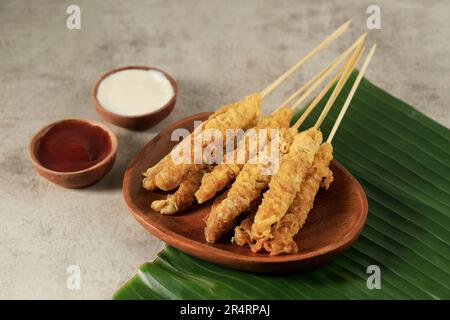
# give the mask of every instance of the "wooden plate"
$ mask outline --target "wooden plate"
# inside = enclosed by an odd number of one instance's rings
[[[209,245],[204,238],[204,218],[208,213],[213,200],[201,205],[196,204],[186,211],[174,216],[166,216],[155,212],[150,208],[150,204],[153,200],[165,197],[165,193],[159,191],[151,192],[142,188],[142,172],[156,163],[171,150],[175,143],[170,140],[171,132],[177,128],[185,128],[192,131],[194,120],[205,120],[211,113],[201,113],[190,116],[175,123],[162,131],[144,147],[132,160],[125,174],[123,184],[123,193],[127,206],[136,219],[152,234],[172,246],[198,258],[228,267],[251,272],[274,272],[299,270],[323,264],[341,254],[354,242],[362,230],[367,216],[368,208],[366,196],[362,188],[355,178],[340,164],[336,161],[332,162],[331,166],[335,179],[328,191],[319,191],[316,198],[315,205],[308,218],[306,223],[296,238],[299,249],[297,254],[273,256],[263,253],[254,254],[248,249],[231,244],[228,238],[219,243]]]

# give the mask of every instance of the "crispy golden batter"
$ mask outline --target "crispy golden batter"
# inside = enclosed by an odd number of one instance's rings
[[[227,129],[248,129],[254,125],[260,113],[261,102],[262,100],[259,94],[255,94],[248,96],[234,107],[230,108],[226,111],[221,113],[205,122],[203,128],[204,130],[215,129],[219,130],[223,135],[224,138]],[[177,187],[181,182],[188,171],[193,171],[198,170],[198,165],[194,163],[187,163],[175,164],[171,159],[170,161],[172,162],[162,168],[155,177],[155,183],[157,187],[163,190],[171,190]],[[201,145],[205,146],[214,141],[211,140],[204,140]],[[192,138],[192,151],[194,142]],[[197,157],[203,155],[194,155]]]
[[[325,142],[320,147],[318,152],[315,156],[313,165],[308,171],[301,185],[300,191],[296,195],[293,202],[285,216],[273,227],[273,240],[253,241],[250,235],[251,227],[254,221],[254,217],[256,212],[252,212],[243,220],[239,226],[235,228],[234,242],[242,246],[249,245],[254,253],[264,249],[273,255],[277,255],[283,253],[296,253],[298,250],[297,246],[293,239],[305,222],[309,211],[312,209],[315,196],[320,186],[328,189],[333,180],[333,173],[329,168],[329,164],[332,159],[332,144]]]
[[[232,229],[241,214],[250,208],[251,203],[258,198],[269,183],[270,179],[270,175],[266,173],[267,169],[271,164],[259,161],[260,151],[256,156],[255,162],[249,161],[245,164],[228,192],[227,197],[216,207],[212,208],[207,220],[205,230],[205,237],[207,241],[212,243],[217,241],[221,236]],[[281,150],[286,150],[296,132],[288,128],[284,130],[280,130]],[[262,152],[269,155],[271,143],[268,143]]]
[[[249,143],[245,137],[238,146],[232,153],[232,158],[235,162],[234,163],[223,163],[216,166],[212,172],[208,173],[203,176],[201,186],[195,195],[199,203],[202,203],[210,199],[227,186],[234,181],[247,160],[253,157],[260,149],[264,147],[264,144]],[[292,110],[286,107],[278,110],[272,114],[259,119],[254,129],[273,129],[288,128],[292,115]],[[245,158],[236,162],[239,156],[240,154],[244,154]],[[269,136],[270,138],[270,132],[268,132]]]
[[[171,158],[171,154],[169,153],[154,166],[147,169],[145,173],[143,173],[144,178],[143,181],[143,187],[148,190],[156,190],[157,186],[155,180],[156,175],[161,171],[161,169],[167,166],[174,165]],[[231,109],[236,108],[240,102],[234,102],[236,103],[229,104],[221,107],[212,114],[208,119],[208,121],[226,112]],[[194,135],[193,132],[184,140],[189,141],[193,139]]]
[[[250,234],[251,228],[252,222],[253,224],[254,217],[258,208],[261,203],[262,198],[258,197],[255,201],[253,201],[248,211],[247,210],[247,215],[234,230],[234,236],[232,237],[231,242],[240,246],[250,245],[252,242]]]
[[[181,211],[189,207],[193,203],[194,199],[194,193],[198,188],[201,182],[201,179],[206,170],[202,169],[188,174],[187,174],[185,179],[181,182],[179,189],[175,193],[168,195],[165,200],[157,200],[152,202],[151,207],[154,210],[162,214],[171,215]]]
[[[251,230],[251,226],[253,222],[256,211],[253,212],[248,214],[248,216],[244,219],[243,219],[239,225],[235,227],[234,231],[234,235],[232,239],[231,238],[231,242],[240,246],[248,246],[252,244],[252,240],[250,234]]]
[[[333,175],[329,167],[329,165],[333,157],[332,155],[333,149],[330,143],[325,142],[321,145],[318,153],[316,154],[313,166],[310,169],[301,185],[300,191],[297,194],[287,214],[275,225],[273,233],[273,238],[269,243],[269,250],[271,255],[276,255],[284,253],[295,253],[299,250],[293,238],[300,230],[307,218],[308,214],[312,208],[314,203],[314,199],[321,185],[327,189],[333,180]]]
[[[230,108],[224,112],[221,113],[207,121],[204,126],[205,130],[210,129],[218,129],[224,133],[228,129],[237,129],[241,128],[246,129],[252,127],[256,122],[260,114],[262,100],[261,96],[257,93],[255,93],[246,97],[233,108]]]
[[[306,173],[312,165],[314,157],[318,150],[322,141],[322,136],[321,132],[313,128],[311,128],[296,135],[291,145],[288,153],[281,158],[280,164],[277,172],[273,175],[269,185],[268,191],[264,193],[263,200],[256,213],[250,236],[255,240],[272,238],[272,225],[276,224],[286,213],[293,201],[300,187],[300,185]]]
[[[144,178],[142,182],[144,188],[151,191],[156,190],[157,188],[155,181],[155,177],[160,170],[165,166],[169,164],[168,163],[170,159],[170,157],[166,156],[159,162],[154,166],[150,168],[149,167],[145,173],[143,173]]]

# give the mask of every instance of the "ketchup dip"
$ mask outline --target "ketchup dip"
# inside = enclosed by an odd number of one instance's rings
[[[66,120],[57,123],[50,127],[42,134],[36,156],[41,165],[51,170],[61,172],[72,172],[84,170],[95,165],[105,159],[111,151],[112,147],[111,139],[106,131],[101,127],[79,120]]]

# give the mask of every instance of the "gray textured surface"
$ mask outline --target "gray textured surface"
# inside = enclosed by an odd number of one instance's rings
[[[263,87],[309,50],[343,21],[353,17],[353,27],[342,39],[317,58],[300,74],[267,101],[264,108],[269,109],[292,89],[345,47],[352,39],[365,30],[366,8],[372,1],[182,1],[69,1],[0,1],[0,119],[2,147],[0,151],[0,202],[0,298],[110,298],[115,289],[134,274],[140,264],[153,259],[162,246],[160,241],[146,233],[128,213],[121,196],[121,181],[124,170],[133,154],[159,130],[173,121],[189,114],[211,109]],[[120,146],[117,163],[111,173],[95,187],[77,191],[61,189],[38,177],[28,160],[27,145],[32,134],[48,122],[66,117],[79,117],[99,120],[88,95],[101,72],[127,64],[141,64],[161,67],[174,75],[179,85],[179,98],[175,111],[159,125],[146,132],[134,133],[111,126],[118,137]],[[449,105],[450,64],[449,23],[450,1],[378,1],[382,10],[382,30],[369,31],[369,44],[375,41],[380,45],[368,73],[368,78],[446,126],[450,126]],[[82,12],[82,30],[68,31],[65,26],[67,3],[80,4]],[[82,273],[81,290],[67,290],[66,285],[66,267],[73,264],[79,265]]]

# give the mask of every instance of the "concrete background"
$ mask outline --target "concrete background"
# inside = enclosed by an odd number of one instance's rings
[[[292,90],[345,48],[358,35],[366,30],[366,8],[374,1],[144,1],[22,1],[2,0],[0,4],[0,141],[0,298],[78,299],[85,298],[109,299],[115,290],[135,273],[139,265],[154,258],[164,244],[147,233],[129,214],[121,196],[121,179],[129,160],[158,131],[173,121],[196,112],[213,109],[264,87],[347,19],[353,18],[353,27],[342,39],[312,61],[302,72],[266,101],[265,108],[269,110]],[[84,190],[66,190],[50,184],[35,173],[28,158],[27,146],[32,134],[47,123],[61,118],[78,117],[99,120],[90,100],[92,86],[102,72],[128,64],[141,64],[161,67],[173,75],[179,83],[179,96],[175,111],[160,124],[148,131],[137,133],[111,126],[118,137],[120,146],[117,162],[111,173],[95,186]],[[449,127],[450,27],[448,16],[450,1],[377,1],[382,11],[382,30],[369,31],[368,43],[378,42],[378,51],[367,73],[367,77],[396,96],[410,103],[445,126]],[[82,29],[77,31],[66,29],[66,9],[69,4],[77,4],[81,7]],[[68,290],[66,284],[68,265],[78,265],[81,269],[81,290]]]

